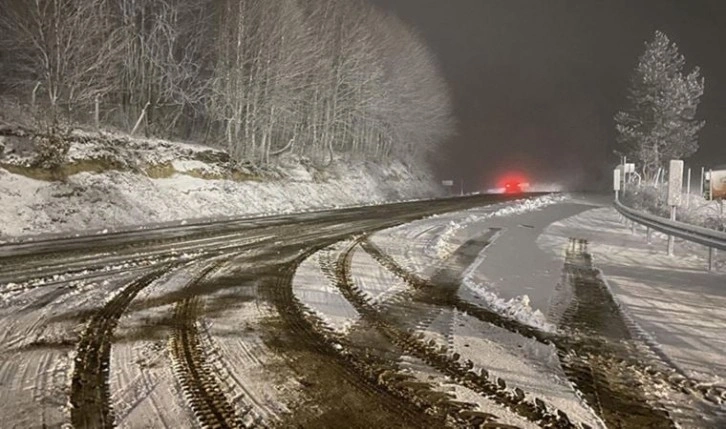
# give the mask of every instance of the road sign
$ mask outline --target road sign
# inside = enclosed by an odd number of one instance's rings
[[[443,186],[452,186],[454,185],[454,181],[452,180],[442,180],[442,182],[441,182]]]
[[[618,168],[613,170],[613,190],[615,191],[619,191],[621,187],[621,169]]]
[[[710,189],[711,199],[718,200],[726,200],[726,169],[720,169],[718,170],[712,170],[708,176],[707,176]]]
[[[683,172],[684,164],[683,160],[671,160],[669,168],[668,185],[668,194],[667,203],[671,206],[676,206],[680,205],[682,196]]]

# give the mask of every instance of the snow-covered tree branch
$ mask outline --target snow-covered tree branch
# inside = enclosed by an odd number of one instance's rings
[[[324,167],[338,154],[379,159],[394,157],[411,163],[422,158],[453,131],[449,94],[433,55],[414,31],[398,19],[386,15],[365,1],[241,0],[164,0],[149,2],[134,0],[2,0],[2,54],[16,63],[7,77],[13,84],[4,89],[26,99],[42,95],[53,108],[62,104],[69,119],[82,123],[89,118],[71,111],[93,111],[97,99],[101,124],[167,138],[200,139],[226,147],[235,160],[257,164],[273,162],[279,154],[293,151]]]
[[[685,158],[693,154],[698,148],[698,134],[706,122],[696,119],[697,108],[704,90],[704,81],[697,66],[688,73],[684,72],[685,58],[663,32],[657,31],[653,40],[645,44],[645,50],[632,74],[627,107],[615,115],[619,143],[623,145],[628,155],[642,167],[645,177],[650,179],[671,159]]]

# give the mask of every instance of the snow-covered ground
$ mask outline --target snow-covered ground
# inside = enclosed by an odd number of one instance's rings
[[[498,230],[492,239],[493,243],[463,272],[463,286],[459,292],[463,297],[485,304],[521,321],[545,329],[550,329],[544,315],[547,311],[550,297],[561,276],[563,258],[554,258],[534,246],[535,239],[549,223],[591,207],[583,204],[562,204],[568,197],[561,195],[549,195],[541,197],[435,216],[388,230],[383,233],[374,235],[372,240],[393,256],[401,265],[426,277],[433,274],[453,251],[470,239],[491,228]],[[408,246],[400,246],[400,242],[407,242]]]
[[[494,227],[499,231],[473,264],[462,271],[461,297],[542,329],[555,330],[545,318],[548,300],[561,275],[563,260],[538,249],[534,244],[537,237],[550,223],[592,207],[587,205],[564,203],[566,197],[549,196],[431,217],[379,232],[370,237],[371,243],[393,258],[401,267],[426,280],[447,266],[447,258],[468,239]],[[412,332],[426,342],[432,341],[448,353],[458,355],[461,362],[471,362],[475,371],[486,370],[492,380],[504,379],[509,389],[520,388],[528,400],[543,400],[551,406],[566,413],[572,421],[587,423],[591,427],[603,427],[602,422],[572,387],[560,366],[555,348],[484,322],[456,310],[416,301],[411,286],[388,270],[362,247],[353,247],[349,268],[351,285],[365,297],[364,301],[381,313],[382,320],[392,317],[403,331]],[[336,278],[325,274],[320,265],[332,264],[351,242],[343,242],[315,254],[304,262],[296,273],[293,290],[300,303],[340,335],[345,335],[363,319],[336,286]],[[434,390],[446,392],[457,400],[475,405],[475,410],[496,415],[499,423],[528,427],[537,427],[525,418],[450,379],[416,357],[404,354],[398,363],[403,372],[432,385]],[[527,293],[535,294],[538,307],[532,309]],[[489,257],[506,266],[493,270],[496,266],[488,263]],[[489,271],[495,271],[496,278],[490,277]]]
[[[563,411],[571,421],[599,428],[605,425],[574,386],[559,347],[460,309],[455,302],[466,302],[537,329],[545,335],[568,335],[559,328],[553,301],[564,278],[565,251],[572,237],[588,240],[588,250],[626,316],[657,354],[700,382],[722,385],[726,372],[724,328],[726,324],[726,275],[705,272],[705,249],[679,242],[675,258],[666,256],[664,237],[655,235],[649,245],[642,230],[632,233],[612,209],[572,197],[546,196],[434,216],[334,244],[309,256],[299,265],[292,282],[293,301],[336,351],[351,362],[366,362],[366,343],[380,337],[391,361],[391,379],[410,377],[426,388],[409,394],[423,398],[437,392],[480,413],[495,415],[497,423],[536,428],[536,421],[507,401],[516,396],[531,404],[541,401],[551,411]],[[178,331],[188,329],[197,341],[195,366],[213,375],[219,392],[247,422],[271,424],[293,411],[307,393],[280,355],[263,336],[278,310],[258,295],[261,284],[254,275],[258,260],[238,258],[183,264],[153,282],[136,296],[116,326],[109,361],[110,404],[118,427],[137,427],[151,421],[177,428],[192,425],[195,411],[174,344]],[[70,410],[67,397],[75,364],[75,346],[84,332],[78,316],[110,301],[134,277],[108,273],[100,278],[44,284],[5,285],[0,294],[0,359],[0,404],[0,414],[22,427],[59,426],[69,421]],[[438,277],[453,281],[456,288],[451,296],[427,290]],[[186,290],[203,271],[205,293],[199,296]],[[411,276],[406,278],[385,263],[383,254]],[[726,268],[726,257],[719,255],[718,269]],[[378,332],[377,337],[362,335],[365,330]],[[186,307],[189,316],[178,316]],[[317,320],[331,329],[320,329]]]
[[[3,294],[4,299],[0,307],[0,323],[3,327],[0,339],[0,414],[5,422],[11,422],[8,427],[61,427],[69,418],[68,392],[72,374],[74,346],[81,334],[82,326],[78,324],[77,315],[97,308],[99,302],[104,302],[112,297],[124,283],[130,279],[130,275],[118,275],[111,279],[105,279],[101,281],[77,282],[46,287],[24,289],[9,296]]]
[[[723,383],[726,378],[726,336],[723,331],[726,326],[726,275],[723,271],[726,264],[726,258],[721,255],[717,264],[720,271],[710,273],[706,271],[707,251],[703,247],[689,243],[677,242],[675,256],[669,257],[666,252],[666,237],[654,233],[649,244],[643,228],[636,228],[634,234],[613,208],[600,208],[573,216],[548,226],[537,241],[539,246],[554,256],[561,255],[569,237],[587,238],[594,266],[600,269],[622,307],[634,320],[654,347],[658,348],[679,367],[698,380]]]
[[[466,267],[461,267],[458,297],[544,331],[563,333],[558,328],[566,250],[571,238],[586,239],[594,267],[602,271],[601,278],[613,294],[636,338],[668,365],[683,372],[700,386],[723,386],[726,373],[726,341],[722,335],[726,320],[726,275],[706,272],[706,249],[679,241],[675,258],[665,255],[665,237],[655,234],[648,245],[642,228],[633,234],[611,207],[602,207],[603,200],[551,197],[536,199],[434,216],[376,233],[368,240],[419,281],[433,278],[443,270],[450,269],[452,255],[478,237],[487,237],[477,257]],[[555,349],[450,308],[436,308],[425,302],[416,303],[410,284],[396,276],[360,247],[355,247],[351,261],[352,282],[368,303],[385,314],[399,306],[408,319],[399,325],[457,356],[462,361],[487,370],[491,377],[506,379],[507,387],[520,387],[527,397],[538,398],[563,411],[572,419],[597,427],[603,424],[568,381]],[[318,288],[322,294],[308,295],[307,305],[341,335],[362,318],[342,294],[330,285],[336,281],[320,273],[314,278],[303,268],[296,279],[307,285],[299,288]],[[477,404],[478,409],[503,416],[501,422],[527,425],[458,386],[412,356],[403,356],[401,367],[421,380],[435,380],[436,389],[453,394],[458,400]],[[686,427],[693,427],[693,414],[679,414],[684,409],[680,392],[656,389],[653,393],[672,409],[677,420]],[[721,271],[726,265],[726,257],[720,255],[717,266]],[[715,393],[706,393],[710,401],[724,401]]]
[[[359,319],[359,315],[353,306],[345,299],[341,293],[324,274],[320,266],[320,259],[326,255],[319,252],[307,259],[298,267],[293,282],[293,292],[295,297],[303,306],[325,322],[333,330],[340,333],[345,333]]]
[[[69,159],[72,165],[80,165],[84,162],[104,166],[102,172],[80,171],[61,181],[39,180],[9,171],[13,166],[28,171],[29,155],[6,155],[0,162],[0,237],[89,230],[192,219],[289,212],[315,208],[329,208],[437,196],[440,190],[430,175],[412,173],[403,164],[396,162],[380,164],[371,162],[339,160],[326,170],[317,170],[292,157],[282,159],[280,165],[266,170],[254,170],[218,160],[226,156],[225,152],[197,145],[125,138],[116,148],[109,143],[100,143],[97,137],[83,135],[89,140],[72,144]],[[150,174],[155,170],[163,170],[165,174]]]

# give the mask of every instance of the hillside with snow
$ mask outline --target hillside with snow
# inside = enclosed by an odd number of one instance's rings
[[[432,177],[425,173],[413,172],[401,163],[394,161],[378,163],[369,161],[338,160],[325,168],[317,167],[306,158],[285,154],[271,167],[261,168],[233,162],[225,151],[199,145],[100,133],[75,132],[69,136],[70,145],[66,164],[57,172],[33,166],[34,149],[30,137],[17,133],[1,136],[0,173],[0,236],[7,237],[47,233],[71,232],[186,220],[288,212],[438,196],[440,192]]]

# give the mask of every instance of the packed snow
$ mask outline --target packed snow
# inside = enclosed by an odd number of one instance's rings
[[[600,269],[624,311],[636,322],[646,340],[662,352],[678,367],[694,378],[706,382],[722,383],[726,376],[726,338],[723,334],[723,328],[726,324],[726,276],[723,272],[726,260],[722,254],[717,264],[720,271],[707,272],[707,250],[701,246],[678,241],[674,257],[668,257],[666,250],[666,237],[653,233],[648,244],[644,228],[637,227],[634,231],[622,221],[613,208],[601,208],[576,215],[550,225],[538,240],[538,246],[554,255],[559,254],[570,236],[589,240],[589,250],[593,256],[593,265]]]
[[[347,332],[353,324],[359,320],[359,316],[352,304],[348,302],[338,289],[320,268],[320,258],[328,256],[332,249],[315,253],[304,261],[297,269],[293,282],[293,292],[296,299],[306,308],[322,320],[335,331],[341,333]]]
[[[471,265],[463,270],[463,281],[459,293],[461,297],[493,309],[506,316],[545,330],[553,330],[552,326],[545,316],[553,290],[560,279],[563,259],[559,257],[555,258],[538,249],[533,241],[550,222],[591,207],[580,204],[567,204],[568,197],[561,195],[548,195],[539,197],[434,216],[380,232],[372,236],[372,241],[389,253],[401,266],[426,278],[432,275],[456,249],[469,239],[492,227],[500,229],[486,249]],[[404,241],[407,246],[399,246]]]

